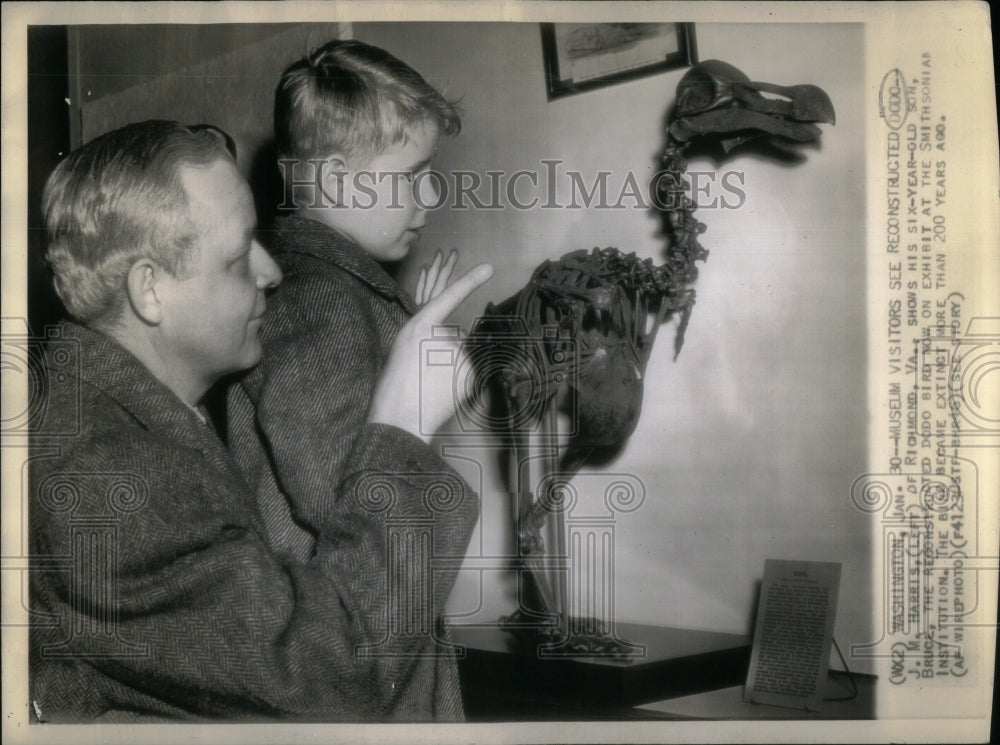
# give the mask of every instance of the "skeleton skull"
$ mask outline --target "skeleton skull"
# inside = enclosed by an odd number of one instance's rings
[[[732,104],[736,101],[733,91],[733,83],[750,83],[750,78],[733,66],[719,60],[708,60],[691,68],[677,84],[676,115],[680,117],[692,116]]]
[[[723,138],[722,145],[727,150],[756,136],[776,136],[802,142],[817,138],[821,133],[815,122],[835,123],[835,112],[829,97],[815,85],[778,86],[773,84],[753,82],[742,72],[730,64],[716,60],[708,60],[692,67],[679,82],[676,111],[677,118],[669,128],[670,135],[679,142],[685,142],[694,137],[712,134],[739,133],[734,137]]]

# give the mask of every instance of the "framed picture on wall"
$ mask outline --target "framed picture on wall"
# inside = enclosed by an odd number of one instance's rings
[[[553,99],[665,71],[695,64],[698,60],[693,23],[542,23],[541,28],[548,98]]]

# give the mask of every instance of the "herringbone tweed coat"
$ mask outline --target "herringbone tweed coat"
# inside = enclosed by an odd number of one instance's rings
[[[427,474],[440,473],[443,463],[411,435],[387,426],[364,426],[353,440],[336,493],[336,506],[316,512],[316,547],[308,561],[292,562],[271,547],[255,498],[216,433],[125,350],[100,333],[67,323],[55,354],[61,354],[33,435],[29,482],[31,550],[30,700],[32,712],[44,721],[139,720],[150,718],[288,719],[318,721],[417,718],[418,708],[406,699],[406,685],[425,661],[410,654],[415,646],[426,652],[426,635],[408,638],[397,630],[406,602],[395,586],[421,588],[428,579],[425,569],[395,549],[425,539],[430,550],[444,553],[464,550],[475,514],[475,501],[462,492],[450,510],[435,511],[433,532],[416,533],[432,514],[423,502],[406,499]],[[421,684],[434,688],[433,671]],[[421,621],[411,606],[407,619]]]
[[[284,274],[282,284],[271,298],[261,333],[265,353],[261,363],[228,392],[229,447],[257,496],[271,543],[296,561],[307,561],[313,550],[317,531],[342,499],[336,486],[353,468],[357,442],[371,426],[365,423],[374,388],[398,331],[414,311],[413,302],[380,265],[349,238],[315,221],[293,216],[278,219],[272,251]],[[436,620],[441,616],[478,514],[477,496],[448,464],[439,459],[439,471],[414,480],[412,490],[399,496],[404,502],[419,503],[438,486],[461,495],[459,515],[448,515],[448,521],[461,529],[439,557],[451,557],[450,568],[435,568],[427,612]],[[451,656],[430,656],[416,663],[404,685],[402,716],[414,719],[461,720],[462,710],[456,663]],[[415,438],[399,444],[400,461],[426,460],[430,449]]]

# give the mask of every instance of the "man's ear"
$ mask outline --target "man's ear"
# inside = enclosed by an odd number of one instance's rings
[[[163,311],[161,294],[165,270],[153,260],[148,258],[137,259],[130,267],[126,279],[126,289],[130,306],[136,315],[147,324],[155,326],[160,324],[163,319]]]

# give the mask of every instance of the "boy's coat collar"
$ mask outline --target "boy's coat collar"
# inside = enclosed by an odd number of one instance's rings
[[[275,251],[282,252],[305,253],[327,261],[347,271],[387,298],[399,300],[409,315],[415,313],[417,309],[413,300],[384,269],[377,261],[370,256],[353,240],[341,233],[319,222],[295,215],[278,218],[275,223],[276,237]],[[293,233],[294,240],[285,239]]]

